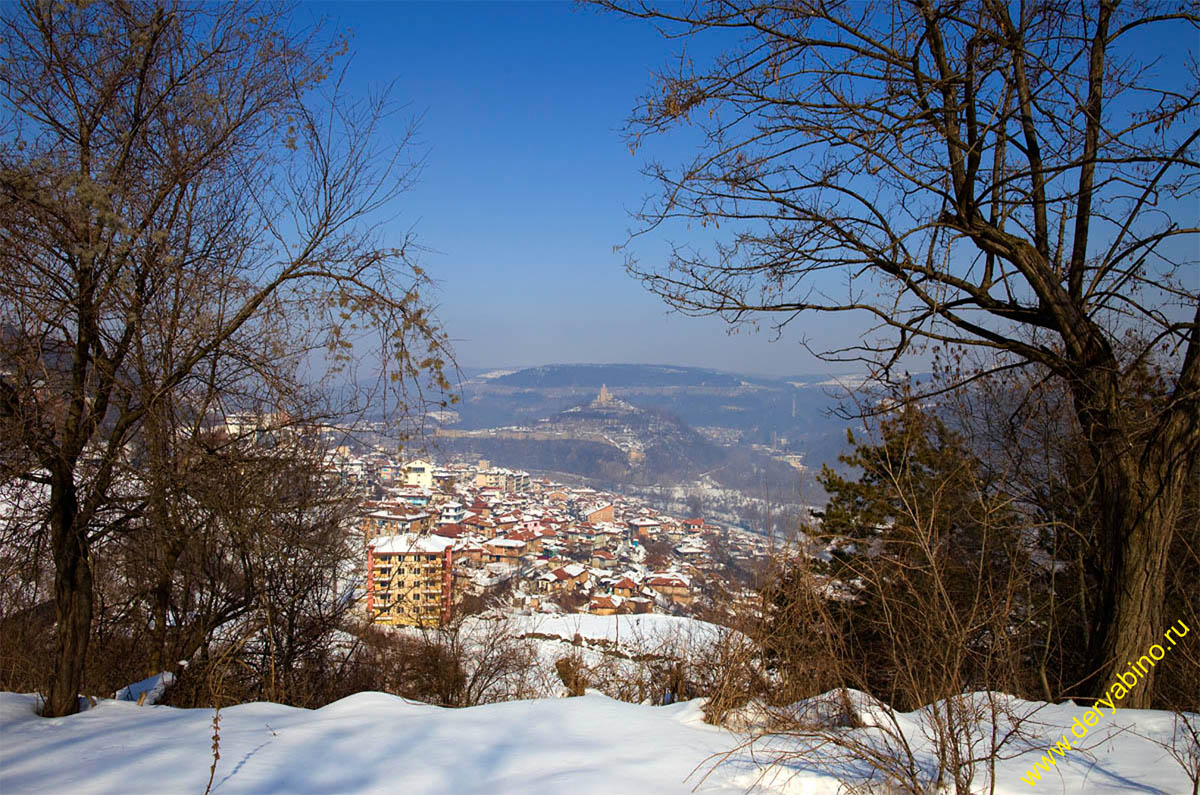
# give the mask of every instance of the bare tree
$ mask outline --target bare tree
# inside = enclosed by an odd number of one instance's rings
[[[534,696],[536,692],[532,679],[536,671],[536,650],[533,643],[518,632],[518,620],[502,614],[467,618],[459,616],[444,626],[407,628],[390,631],[392,641],[385,653],[393,680],[385,682],[386,689],[399,695],[449,707],[466,707]]]
[[[1087,692],[1102,692],[1113,670],[1141,653],[1162,628],[1168,556],[1192,465],[1200,453],[1200,291],[1195,283],[1198,87],[1195,4],[1119,2],[1009,4],[997,0],[773,3],[718,0],[677,5],[601,0],[606,7],[655,22],[668,35],[699,43],[662,72],[630,122],[631,141],[686,125],[703,137],[701,152],[682,168],[648,167],[662,191],[641,210],[642,234],[695,225],[713,228],[713,255],[680,244],[662,267],[629,260],[629,270],[674,307],[686,313],[718,313],[736,324],[773,314],[779,331],[800,314],[859,313],[875,323],[859,342],[819,353],[831,359],[865,362],[885,382],[904,354],[932,346],[965,344],[991,354],[986,370],[1037,366],[1066,386],[1094,474],[1095,544],[1103,589],[1093,609]],[[1121,398],[1129,382],[1154,352],[1169,362],[1165,395],[1148,415]],[[1167,48],[1147,46],[1157,31],[1184,33]],[[1154,693],[1150,685],[1135,693],[1131,706],[1147,706]],[[715,48],[719,53],[707,63],[694,60]],[[964,370],[957,385],[981,374]]]
[[[53,564],[58,650],[44,715],[65,715],[76,710],[93,612],[92,550],[96,544],[146,512],[148,499],[128,492],[120,476],[132,443],[169,401],[196,414],[236,411],[245,383],[268,385],[266,407],[294,404],[287,397],[303,389],[302,367],[320,370],[322,353],[336,364],[347,362],[361,328],[378,332],[383,379],[401,405],[449,386],[441,371],[448,352],[423,292],[429,280],[407,255],[407,240],[391,244],[380,238],[393,201],[416,174],[408,140],[386,141],[378,134],[390,107],[385,95],[363,103],[348,101],[333,74],[342,43],[297,31],[279,6],[122,2],[61,4],[29,0],[0,13],[3,133],[0,137],[0,301],[6,325],[0,350],[0,415],[29,466],[18,475],[45,488],[44,519]],[[275,409],[246,405],[261,417]]]
[[[1037,549],[1027,602],[1041,634],[1032,666],[1042,683],[1041,699],[1053,702],[1078,694],[1078,683],[1092,671],[1086,655],[1096,629],[1091,622],[1099,596],[1104,591],[1102,538],[1090,530],[1096,526],[1095,474],[1086,451],[1086,445],[1062,381],[1046,377],[1039,367],[993,374],[941,398],[936,412],[963,435],[964,442],[979,458],[979,466],[993,486],[1010,494],[1026,543]],[[1200,479],[1189,477],[1177,517],[1172,548],[1168,556],[1165,611],[1167,626],[1174,618],[1190,621],[1200,613],[1195,532]],[[1196,703],[1198,667],[1173,665],[1159,669],[1154,704],[1159,709],[1185,708]],[[1161,371],[1149,365],[1140,376],[1131,372],[1121,399],[1131,412],[1153,418],[1166,395]],[[933,380],[950,379],[963,365],[961,359],[945,365],[935,360]]]

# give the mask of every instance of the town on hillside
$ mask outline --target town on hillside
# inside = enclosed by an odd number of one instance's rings
[[[356,592],[369,623],[387,626],[442,627],[459,615],[498,605],[533,613],[589,613],[598,615],[658,613],[708,617],[714,606],[755,600],[757,579],[771,551],[765,539],[737,528],[718,526],[700,517],[677,518],[660,513],[633,498],[585,487],[570,487],[520,471],[492,466],[487,460],[438,463],[428,460],[397,461],[381,452],[357,456],[343,446],[330,457],[330,469],[379,498],[364,500],[358,525],[363,549]]]

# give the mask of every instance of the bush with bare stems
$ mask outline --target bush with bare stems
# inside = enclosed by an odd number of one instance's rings
[[[778,559],[758,638],[768,673],[780,686],[761,711],[750,741],[771,748],[776,758],[764,775],[786,775],[819,749],[853,790],[919,792],[945,787],[960,793],[977,791],[1001,754],[1021,739],[1029,714],[1012,708],[1013,699],[996,691],[1021,694],[1037,686],[1029,673],[1037,638],[1028,600],[1033,566],[1018,518],[1002,490],[994,488],[961,438],[935,416],[910,405],[880,424],[877,439],[862,443],[844,461],[860,473],[855,481],[827,469],[821,479],[831,498],[819,528],[807,528],[807,545]]]

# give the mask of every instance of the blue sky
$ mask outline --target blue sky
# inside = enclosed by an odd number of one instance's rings
[[[345,3],[309,3],[300,10],[352,31],[351,87],[360,90],[394,80],[394,97],[421,119],[418,139],[427,156],[419,184],[403,198],[396,232],[412,229],[429,251],[421,262],[440,284],[439,313],[463,366],[520,366],[564,362],[633,362],[681,364],[774,375],[837,371],[809,356],[798,342],[801,329],[775,343],[770,332],[729,334],[718,318],[688,318],[673,313],[624,271],[624,255],[613,250],[635,224],[629,213],[652,188],[639,172],[647,156],[657,154],[670,163],[685,159],[678,136],[632,155],[620,131],[627,116],[650,82],[650,72],[670,56],[675,46],[644,23],[603,14],[568,3]],[[665,241],[637,241],[641,258],[663,257]]]

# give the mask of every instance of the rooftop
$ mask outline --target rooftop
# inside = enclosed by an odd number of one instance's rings
[[[454,539],[437,536],[421,535],[409,533],[378,537],[369,543],[375,554],[400,554],[417,553],[432,554],[440,553],[455,545]]]

